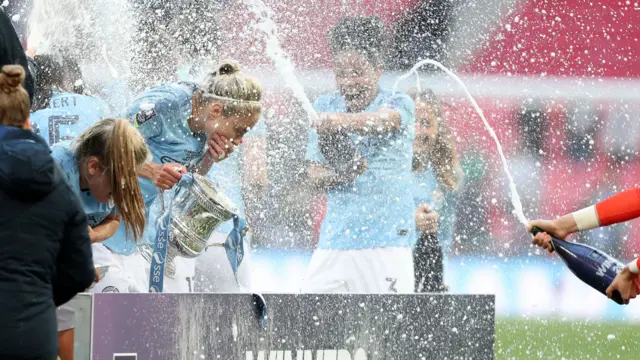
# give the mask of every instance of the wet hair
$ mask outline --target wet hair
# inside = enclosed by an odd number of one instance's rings
[[[35,92],[35,109],[46,108],[52,95],[52,89],[58,89],[64,91],[82,94],[84,90],[81,71],[77,62],[68,57],[57,58],[51,55],[36,55],[34,58],[37,74]]]
[[[30,109],[30,101],[28,93],[22,85],[25,78],[25,72],[23,67],[19,65],[7,65],[2,67],[0,74],[0,125],[11,126],[23,128],[29,117]]]
[[[261,113],[261,107],[262,89],[260,84],[254,78],[247,76],[240,72],[239,66],[235,61],[223,61],[216,69],[216,70],[208,75],[203,83],[196,92],[198,102],[204,102],[211,101],[223,103],[223,109],[222,113],[223,117],[240,116],[248,116]]]
[[[108,118],[95,123],[80,134],[74,141],[73,146],[79,166],[85,166],[90,157],[96,157],[109,175],[111,191],[116,208],[122,219],[129,233],[132,233],[135,240],[141,239],[145,224],[145,205],[140,188],[138,177],[138,169],[150,159],[150,152],[141,134],[132,126],[128,120],[122,119]]]
[[[386,37],[386,31],[382,21],[376,16],[356,16],[354,17],[343,17],[338,22],[331,30],[329,34],[329,42],[334,55],[344,51],[353,51],[358,52],[365,56],[368,61],[375,66],[381,67],[383,62],[383,49],[385,49]]]
[[[438,184],[445,187],[446,190],[455,190],[460,185],[460,165],[458,160],[453,137],[442,112],[442,106],[440,101],[432,90],[426,89],[419,92],[415,90],[409,92],[416,103],[423,102],[428,104],[433,111],[433,115],[436,117],[437,129],[434,144],[429,153],[423,154],[414,154],[412,167],[414,171],[424,169],[425,165],[429,164],[433,167]]]

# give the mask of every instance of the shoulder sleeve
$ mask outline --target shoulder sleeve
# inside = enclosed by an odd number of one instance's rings
[[[407,95],[399,92],[395,94],[392,94],[384,101],[380,107],[381,108],[391,109],[396,111],[400,114],[401,118],[401,124],[403,129],[413,129],[415,122],[415,105],[413,100]]]
[[[600,226],[605,226],[623,222],[640,217],[640,188],[635,188],[637,189],[626,190],[596,204],[595,206],[599,221]]]
[[[165,123],[171,119],[172,99],[161,98],[163,99],[147,99],[143,97],[127,110],[127,116],[146,139],[150,139],[161,136],[166,125]]]

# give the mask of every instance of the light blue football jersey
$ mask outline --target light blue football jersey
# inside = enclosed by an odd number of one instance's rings
[[[109,108],[105,102],[98,98],[72,93],[54,91],[50,100],[47,108],[41,109],[32,113],[30,117],[33,131],[44,139],[51,146],[59,142],[64,141],[72,140],[88,127],[97,121],[112,116]]]
[[[413,176],[411,170],[413,152],[412,145],[415,134],[415,105],[410,97],[402,93],[393,94],[390,90],[380,89],[378,95],[364,111],[371,112],[383,108],[393,109],[401,114],[401,130],[391,133],[379,133],[373,130],[370,135],[349,134],[351,140],[360,153],[367,159],[367,170],[356,179],[354,183],[333,188],[328,191],[327,212],[322,224],[318,248],[331,249],[361,249],[387,247],[414,247],[416,240],[415,223],[414,219]],[[345,113],[347,110],[344,98],[337,92],[320,96],[314,103],[314,108],[319,112],[332,112]],[[307,151],[307,159],[321,163],[326,163],[319,149],[317,131],[310,129]]]
[[[126,116],[134,123],[145,139],[153,156],[153,162],[160,164],[176,162],[186,166],[196,164],[201,160],[206,148],[206,136],[202,134],[195,134],[188,128],[187,121],[192,113],[192,95],[196,88],[194,84],[184,83],[169,83],[146,91],[139,95],[127,109]],[[159,192],[151,180],[140,178],[140,185],[147,209],[147,224],[145,228],[144,241],[151,242],[155,233],[154,226],[158,210],[156,205],[152,206]],[[122,254],[130,254],[134,252],[135,246],[132,241],[127,241],[125,228],[122,224],[115,235],[103,244],[113,251]]]
[[[98,225],[110,214],[115,213],[115,207],[111,204],[98,202],[88,189],[81,189],[80,184],[80,174],[77,161],[75,154],[71,149],[71,141],[64,141],[53,146],[52,151],[52,156],[61,167],[65,176],[65,179],[80,199],[87,217],[89,225],[94,227]]]
[[[153,156],[153,162],[158,164],[177,163],[187,166],[197,164],[201,159],[205,151],[206,139],[205,134],[195,134],[188,128],[187,121],[192,114],[192,97],[196,87],[187,83],[170,83],[156,88],[150,89],[141,94],[126,111],[127,118],[131,119],[146,140]],[[154,201],[159,191],[149,179],[141,179],[141,186],[147,207]]]

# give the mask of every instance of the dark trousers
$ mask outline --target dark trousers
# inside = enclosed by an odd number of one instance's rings
[[[442,247],[438,241],[436,233],[420,233],[414,252],[415,293],[426,293],[443,292],[445,288],[443,276],[443,252]]]

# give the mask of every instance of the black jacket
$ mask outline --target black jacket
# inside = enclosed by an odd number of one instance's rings
[[[0,68],[5,65],[22,65],[25,71],[26,77],[25,76],[24,86],[28,93],[32,104],[33,100],[35,88],[35,75],[33,72],[33,65],[31,68],[27,57],[10,18],[4,12],[0,10]]]
[[[50,150],[43,139],[29,131],[12,127],[0,126],[0,305],[0,359],[56,359],[57,349],[57,328],[55,308],[90,286],[93,281],[95,274],[92,258],[87,219],[79,200],[62,176],[62,171],[50,154]]]

